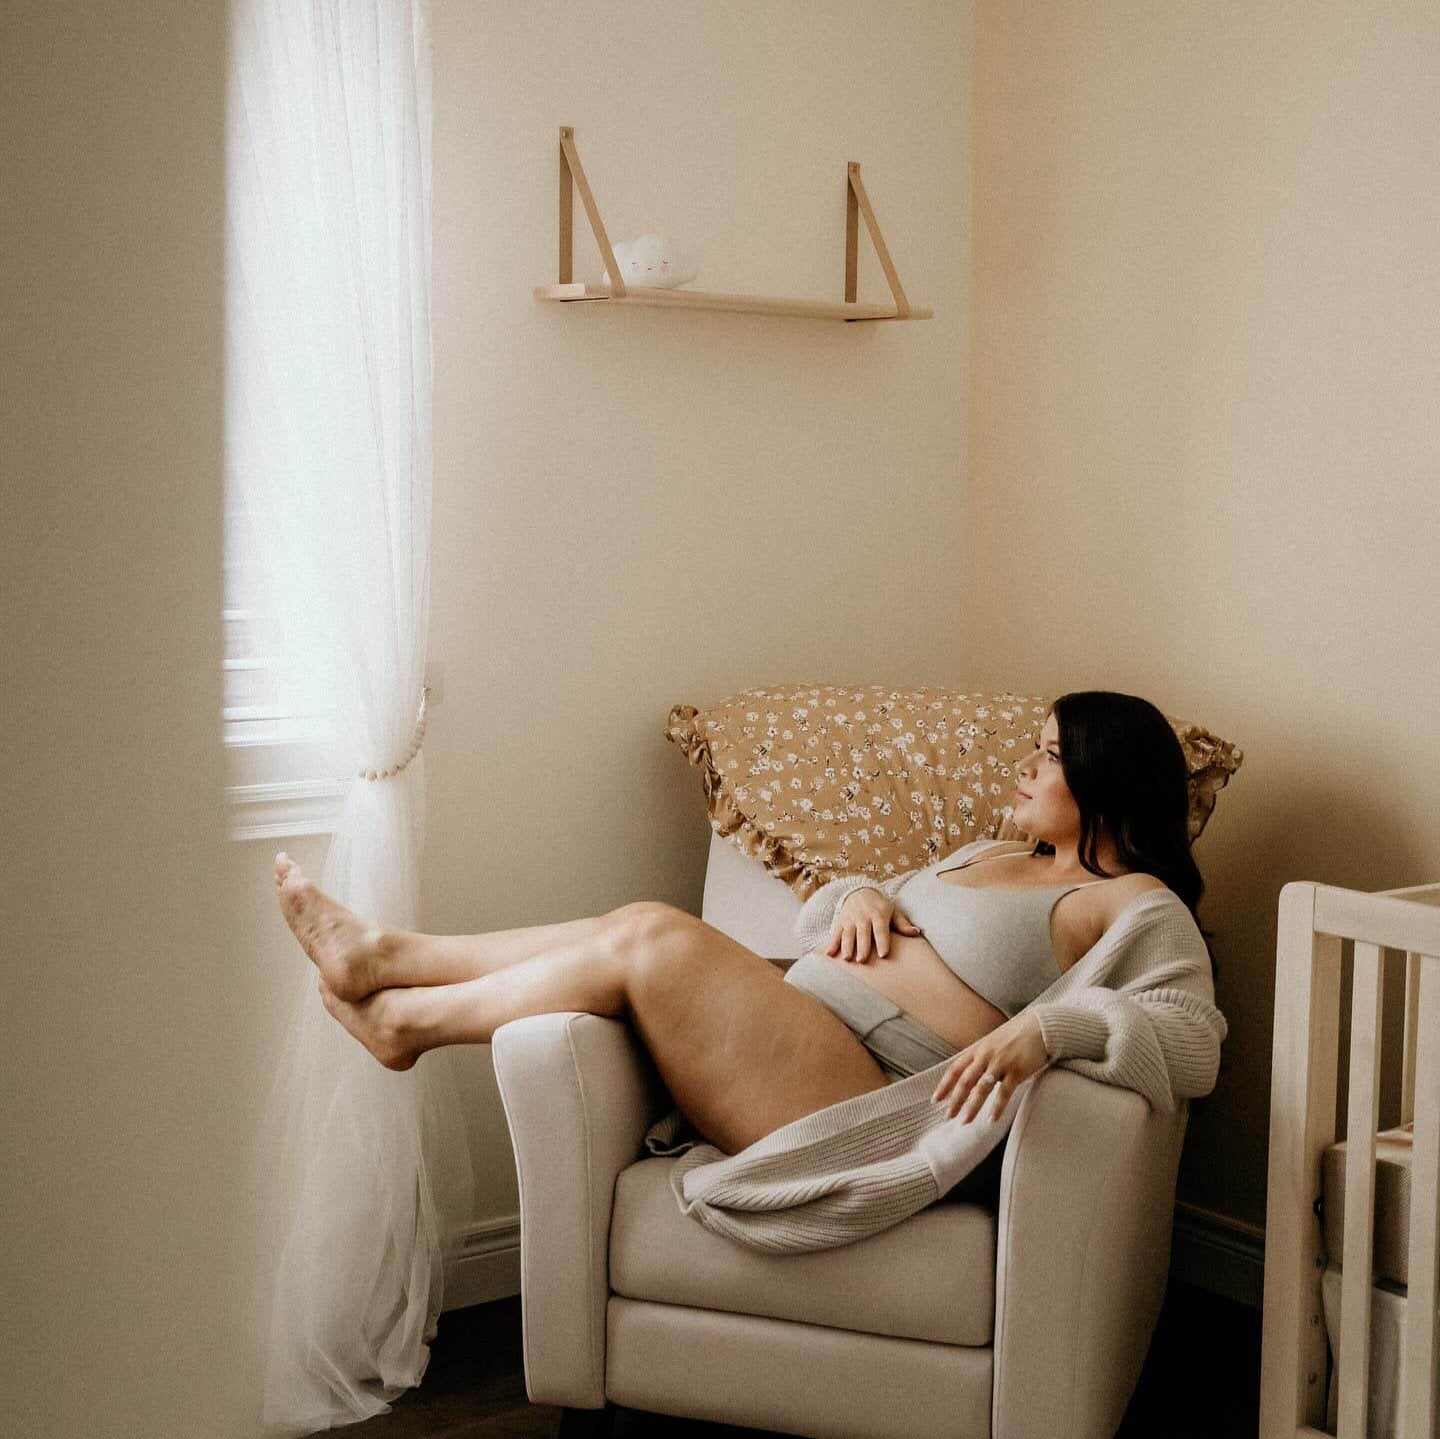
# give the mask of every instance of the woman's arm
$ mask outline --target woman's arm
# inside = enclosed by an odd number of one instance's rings
[[[1147,874],[1132,874],[1090,893],[1105,893],[1110,903],[1098,945],[1113,951],[1102,972],[1088,975],[1092,983],[1067,991],[1064,980],[1027,1008],[1038,1019],[1047,1056],[1103,1081],[1137,1090],[1153,1105],[1170,1112],[1179,1099],[1197,1098],[1212,1092],[1218,1074],[1220,1045],[1227,1033],[1227,1022],[1215,1005],[1209,953],[1192,913],[1161,882]]]
[[[1218,1071],[1221,1045],[1229,1029],[1222,1013],[1194,985],[1132,989],[1082,988],[1060,1000],[1032,1005],[1028,1010],[1038,1018],[1048,1059],[1069,1061],[1068,1066],[1099,1080],[1137,1090],[1155,1107],[1169,1113],[1180,1099],[1204,1097],[1214,1089]]]

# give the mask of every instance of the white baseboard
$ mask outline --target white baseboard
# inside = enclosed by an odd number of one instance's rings
[[[1182,1201],[1177,1204],[1173,1231],[1170,1277],[1259,1310],[1262,1304],[1264,1273],[1264,1229]]]
[[[520,1224],[518,1215],[472,1225],[466,1229],[459,1252],[447,1264],[445,1269],[443,1310],[449,1311],[516,1295],[520,1293]]]

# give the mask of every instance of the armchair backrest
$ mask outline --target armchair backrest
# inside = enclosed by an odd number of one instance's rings
[[[712,831],[701,916],[705,921],[766,958],[798,958],[800,947],[791,929],[802,904],[784,883],[766,871],[763,866]]]

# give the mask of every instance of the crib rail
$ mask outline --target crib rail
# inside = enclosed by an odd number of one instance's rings
[[[1399,1418],[1399,1439],[1432,1439],[1435,1429],[1437,1226],[1440,1222],[1440,884],[1368,893],[1309,883],[1289,883],[1281,891],[1279,909],[1262,1344],[1260,1439],[1324,1439],[1326,1343],[1320,1284],[1324,1261],[1318,1206],[1322,1155],[1336,1140],[1342,940],[1354,941],[1350,1039],[1340,1333],[1338,1439],[1367,1439],[1376,1144],[1387,950],[1405,953],[1401,1123],[1414,1122],[1404,1385]]]

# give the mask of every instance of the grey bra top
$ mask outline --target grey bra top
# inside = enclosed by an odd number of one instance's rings
[[[947,882],[938,876],[964,866],[946,866],[943,860],[912,875],[894,895],[897,907],[923,930],[926,939],[955,974],[983,998],[1011,1018],[1047,989],[1062,973],[1051,946],[1051,910],[1063,895],[1086,885],[1073,884],[1035,889],[981,888]]]

